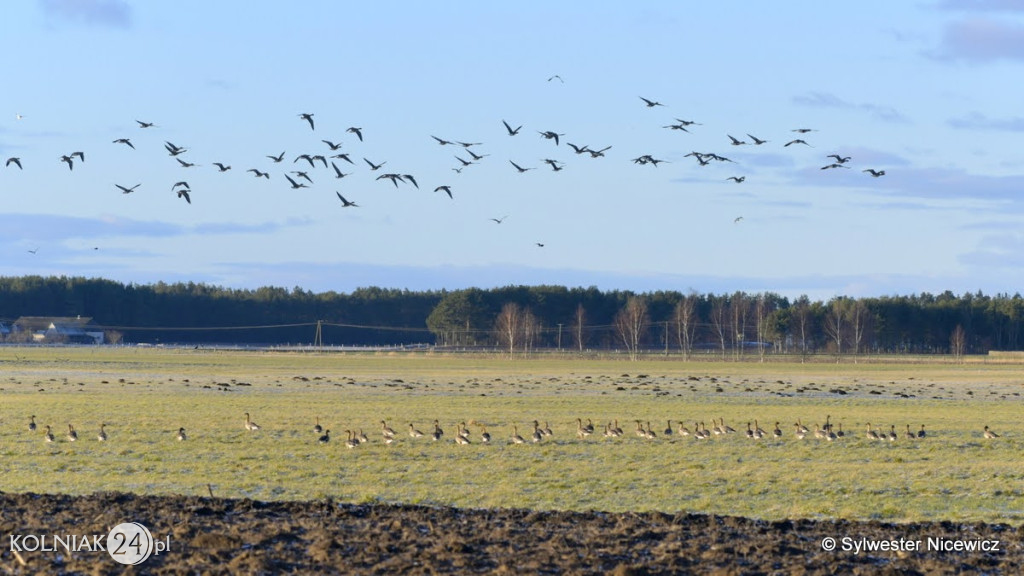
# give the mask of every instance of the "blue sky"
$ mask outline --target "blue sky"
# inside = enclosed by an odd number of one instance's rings
[[[18,156],[25,169],[0,165],[0,274],[84,275],[128,282],[195,281],[234,287],[282,286],[347,292],[363,285],[432,290],[542,283],[633,290],[768,291],[819,298],[953,291],[1018,292],[1024,284],[1024,110],[1024,0],[813,2],[401,2],[236,2],[89,0],[24,0],[5,6],[0,41],[6,60],[0,103],[0,160]],[[346,176],[293,160],[300,154],[333,154],[321,140],[339,141],[356,164],[334,159]],[[430,138],[481,143],[469,149],[486,157],[456,174],[466,149]],[[199,166],[183,169],[163,148],[167,141],[190,149],[182,157]],[[293,191],[284,174],[305,170],[314,184]],[[389,172],[414,175],[420,188],[375,178]],[[575,154],[565,142],[609,149],[599,158]],[[734,160],[699,166],[692,152],[716,153]],[[191,206],[170,190],[181,179],[190,183]],[[822,170],[832,153],[852,158],[843,168]],[[70,171],[58,158],[75,150],[86,154]],[[697,121],[686,132],[664,128],[678,119]],[[655,167],[631,162],[644,154],[667,161]],[[733,146],[728,134],[751,143],[751,134],[768,143]],[[360,205],[343,209],[336,192]],[[559,146],[538,132],[562,133]],[[271,173],[270,180],[253,177],[250,167]],[[523,129],[509,137],[501,120]],[[298,116],[314,113],[315,131]],[[556,159],[564,169],[554,172],[543,160]],[[887,172],[877,179],[863,172],[869,168]],[[362,158],[386,165],[373,172]],[[130,137],[135,150],[112,141]],[[811,145],[783,145],[798,136]],[[125,195],[114,185],[141,187]],[[266,158],[286,151],[281,165]],[[362,127],[363,142],[346,129]],[[433,189],[450,185],[454,198]],[[509,161],[534,170],[519,174]],[[665,104],[647,107],[640,96]],[[214,161],[233,167],[221,174]]]

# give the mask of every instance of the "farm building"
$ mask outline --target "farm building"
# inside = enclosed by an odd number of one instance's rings
[[[45,317],[23,316],[14,322],[11,329],[12,335],[31,335],[24,340],[39,343],[104,344],[104,332],[88,317]]]

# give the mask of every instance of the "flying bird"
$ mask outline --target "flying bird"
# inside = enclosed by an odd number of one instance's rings
[[[343,204],[343,208],[352,207],[358,207],[358,205],[354,202],[349,201],[343,197],[340,193],[336,191],[336,195]]]
[[[303,113],[298,115],[301,119],[305,120],[310,124],[311,130],[315,130],[314,122],[312,113]]]
[[[848,156],[844,157],[837,154],[833,154],[826,156],[835,159],[838,164],[844,164],[852,159]]]
[[[364,157],[364,161],[369,165],[371,170],[375,171],[379,169],[385,164],[386,164],[386,161],[379,164],[375,164]]]
[[[73,170],[73,160],[70,156],[64,155],[60,157],[60,161],[63,162],[67,163],[69,170]]]
[[[168,141],[165,141],[165,148],[168,152],[170,156],[177,156],[187,151],[187,149],[176,145]]]
[[[662,126],[664,128],[675,130],[680,130],[685,132],[689,132],[686,127],[686,126],[680,123],[681,124],[673,124]]]
[[[557,79],[562,83],[564,83],[564,81],[560,76],[556,74],[548,78],[547,81],[550,82],[555,79]]]
[[[342,147],[344,143],[334,143],[330,141],[326,140],[322,140],[329,148],[332,151],[336,151]]]
[[[29,253],[34,255],[35,254],[36,254],[39,248],[37,246],[36,248],[28,250],[26,251]]]
[[[784,147],[787,147],[793,144],[801,144],[805,145],[810,146],[807,142],[801,139],[794,139],[784,144]]]
[[[283,151],[277,156],[267,155],[266,157],[270,159],[275,163],[279,163],[283,161],[285,155],[285,151]]]
[[[177,191],[177,196],[180,198],[184,198],[188,204],[191,204],[190,195],[189,196],[190,190],[188,189],[182,189]]]
[[[864,172],[868,173],[873,177],[879,177],[885,175],[885,170],[866,169],[861,171]]]
[[[745,176],[735,177],[737,176],[732,176],[726,179],[727,180],[732,180],[736,182],[737,183],[741,183],[745,181]]]
[[[189,184],[185,181],[178,181],[180,182],[176,182],[172,187],[172,191],[173,190],[178,187],[183,187],[187,189],[190,188]]]
[[[352,161],[347,153],[340,153],[338,154],[332,155],[331,158],[335,158],[342,159],[354,165],[354,162]]]
[[[739,140],[732,136],[727,134],[731,141],[731,144],[735,146],[739,145],[743,145],[747,144],[747,142]]]
[[[797,133],[804,134],[817,130],[806,128],[797,128],[799,129],[794,129],[790,131]]]
[[[387,179],[391,180],[395,187],[398,188],[398,181],[402,180],[402,176],[398,174],[390,173],[385,173],[387,174],[382,174],[377,177],[376,180]]]
[[[418,183],[417,182],[413,176],[408,174],[404,174],[406,175],[401,175],[401,178],[405,179],[413,184],[415,188],[419,189]]]
[[[559,137],[565,134],[559,134],[552,131],[538,131],[541,136],[547,139],[553,139],[557,146],[559,143]]]
[[[474,161],[478,161],[484,158],[485,157],[489,156],[489,154],[476,154],[471,150],[468,147],[465,151],[469,154],[470,154]]]
[[[474,162],[465,160],[460,157],[456,155],[454,156],[462,165],[462,167],[465,167],[474,164]]]
[[[588,149],[587,152],[589,152],[592,158],[604,157],[604,152],[612,148],[612,146],[608,146],[599,150],[592,150]]]
[[[294,159],[293,162],[294,163],[298,162],[301,159],[305,160],[309,163],[311,167],[315,167],[313,160],[313,157],[308,154],[301,154]]]
[[[269,179],[269,173],[260,171],[261,170],[255,169],[249,169],[245,172],[251,172],[255,174],[255,177],[262,177],[266,179]]]
[[[576,154],[582,154],[590,151],[587,145],[579,146],[572,143],[567,142],[567,145],[574,150]]]
[[[136,148],[134,146],[128,138],[120,138],[115,140],[111,143],[119,144],[123,144],[128,146],[132,148],[132,149]]]
[[[454,142],[462,146],[467,149],[472,146],[480,145],[483,143],[470,143],[458,141]]]
[[[516,168],[519,173],[523,173],[534,168],[524,168],[520,166],[511,160],[508,161]]]
[[[435,188],[433,192],[444,191],[451,198],[453,199],[453,197],[450,186],[448,185],[442,185]]]
[[[303,178],[309,182],[311,184],[313,184],[313,182],[306,172],[302,171],[292,171],[291,174],[296,174],[298,177]]]
[[[354,133],[362,143],[363,140],[362,129],[363,128],[354,127],[349,127],[345,132]]]
[[[546,245],[545,244],[537,242],[536,241],[535,245],[541,248],[542,248]]]
[[[116,187],[121,190],[123,194],[128,194],[134,192],[134,190],[140,186],[142,184],[136,184],[136,185],[129,188],[127,187],[122,186],[118,184],[115,184]]]
[[[432,135],[431,134],[431,138],[435,139],[440,145],[446,145],[453,144],[453,142],[442,139]]]
[[[197,165],[193,163],[187,162],[179,158],[176,158],[176,159],[182,167],[187,168],[193,167],[197,166]]]
[[[747,136],[751,138],[755,145],[761,145],[768,142],[767,140],[763,140],[756,137],[748,133]]]
[[[517,135],[522,127],[521,125],[514,129],[505,121],[503,119],[502,121],[507,131],[509,136],[513,136]]]
[[[307,188],[306,184],[302,183],[297,183],[296,181],[286,174],[285,175],[286,179],[290,182],[291,186],[292,189]]]
[[[337,178],[339,179],[349,175],[342,172],[341,171],[332,160],[331,165],[335,173],[336,177]]]
[[[743,220],[743,216],[739,216],[734,219],[734,224],[736,224]]]
[[[5,166],[9,167],[12,163],[18,166],[19,169],[22,169],[22,166],[20,158],[16,157],[11,157],[6,160]]]
[[[231,169],[231,165],[225,165],[222,163],[218,162],[214,162],[213,165],[217,167],[220,172],[225,172]]]
[[[155,124],[150,122],[145,122],[137,120],[135,120],[141,129],[142,128],[146,128],[155,127]]]
[[[664,105],[659,102],[650,100],[646,98],[642,97],[638,97],[644,101],[647,107],[664,106]]]
[[[820,168],[820,170],[832,169],[839,168],[844,168],[849,169],[849,167],[844,165],[840,163],[833,163],[828,165],[827,165]]]
[[[490,218],[490,220],[496,222],[494,223],[501,224],[508,216],[506,215],[500,218]]]
[[[565,166],[559,166],[559,161],[551,159],[544,159],[543,161],[552,167],[553,171],[558,171],[562,170]]]

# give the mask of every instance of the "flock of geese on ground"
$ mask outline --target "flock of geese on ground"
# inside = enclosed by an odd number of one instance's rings
[[[339,180],[351,175],[341,168],[349,165],[353,171],[359,167],[376,174],[375,180],[391,183],[395,189],[407,184],[419,189],[417,178],[403,169],[384,173],[385,160],[372,159],[343,150],[344,142],[321,138],[315,145],[325,147],[323,152],[304,152],[290,156],[284,151],[268,154],[256,161],[250,161],[245,171],[257,179],[271,180],[271,168],[285,167],[280,175],[292,191],[314,186],[315,169],[324,170],[332,180]],[[450,146],[458,150],[452,155],[458,163],[450,169],[457,174],[484,162],[489,155],[478,151],[481,142],[464,141],[429,135],[439,146]],[[545,129],[536,131],[540,138],[551,141],[556,147],[564,144],[576,156],[586,156],[593,159],[603,158],[612,145],[594,146],[567,141],[566,133]],[[196,169],[202,165],[187,159],[190,147],[165,140],[162,145],[169,158],[184,170]],[[682,157],[694,158],[701,167],[713,162],[737,165],[736,161],[716,153],[692,151]],[[759,147],[769,144],[769,140],[748,134],[749,141],[726,134],[722,141],[734,147]],[[191,205],[193,198],[193,189],[187,179],[179,179],[170,186],[170,192]],[[676,117],[673,122],[661,127],[675,132],[689,133],[702,123]],[[85,164],[86,153],[81,150],[59,156],[59,161],[67,165],[68,171],[74,171],[77,164]],[[831,161],[820,170],[849,169],[852,158],[838,154],[823,156]],[[519,158],[509,158],[506,167],[512,173],[522,174],[538,168]],[[632,158],[632,164],[655,167],[669,161],[648,153]],[[802,138],[816,129],[796,128],[791,131],[803,137],[788,140],[781,147],[800,146],[814,147]],[[458,187],[450,182],[435,182],[432,189],[454,199]],[[568,163],[557,158],[544,157],[539,161],[553,172],[561,172]],[[349,125],[344,131],[357,145],[364,142],[364,128]],[[508,138],[520,136],[523,125],[515,126],[502,118],[501,123]],[[140,182],[133,185],[114,183],[114,187],[124,195],[134,194],[144,185]],[[298,121],[308,125],[311,132],[317,130],[313,112],[297,113]],[[134,151],[137,147],[131,138],[122,136],[111,141],[113,145]],[[23,169],[26,164],[19,155],[6,158],[5,167]],[[210,164],[219,174],[233,170],[232,165],[221,159]],[[336,190],[335,194],[343,209],[360,206]],[[153,122],[135,120],[138,129],[148,132],[161,129]],[[747,181],[747,175],[732,175],[722,180],[740,184]],[[639,97],[647,108],[665,107],[661,102]],[[885,175],[885,170],[866,168],[861,171],[876,178]],[[488,219],[500,224],[503,217]]]
[[[724,417],[712,421],[712,427],[708,428],[704,421],[695,422],[692,429],[685,426],[683,422],[669,420],[661,435],[665,438],[679,437],[706,440],[716,436],[740,435],[737,430],[726,424]],[[799,420],[793,424],[793,437],[800,441],[810,437],[831,442],[848,437],[841,424],[831,424],[831,416],[827,416],[823,428],[815,423],[813,431]],[[866,440],[895,442],[900,439],[917,440],[926,438],[925,424],[914,433],[908,423],[903,434],[897,433],[895,425],[890,425],[889,431],[878,431],[868,422],[863,435]],[[519,432],[518,425],[512,425],[512,434],[506,440],[511,444],[540,443],[555,435],[547,422],[542,425],[534,419],[529,437],[523,437]],[[477,443],[490,444],[494,439],[483,423],[470,422],[480,431],[474,436],[466,422],[456,424],[455,443],[462,445]],[[756,419],[747,423],[743,435],[752,440],[770,439],[781,440],[785,434],[777,420],[770,432],[762,428]],[[442,441],[445,434],[438,420],[434,420],[429,435],[421,431],[409,422],[407,435],[414,440],[428,437],[433,441]],[[635,420],[634,434],[640,438],[654,441],[659,435],[648,421]],[[347,429],[345,445],[349,448],[355,448],[370,441],[362,429],[356,430]],[[585,425],[582,418],[577,418],[576,437],[582,441],[598,432],[590,417]],[[601,435],[605,438],[617,438],[627,435],[616,420],[605,423]],[[386,444],[393,444],[400,435],[384,420],[380,420],[381,441]],[[312,430],[317,436],[318,444],[328,444],[331,440],[330,430],[324,428],[316,416]],[[250,432],[258,432],[262,428],[245,412],[244,429]],[[48,443],[56,442],[56,438],[50,425],[45,425],[44,441]],[[981,435],[986,439],[995,439],[1001,436],[985,425]],[[67,441],[74,442],[79,439],[78,432],[68,423]],[[109,439],[104,422],[97,433],[97,441],[104,442]],[[182,426],[176,433],[176,441],[187,441],[186,429]],[[34,415],[29,419],[28,430],[34,432],[38,429]]]

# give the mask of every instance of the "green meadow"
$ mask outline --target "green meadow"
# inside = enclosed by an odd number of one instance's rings
[[[526,357],[416,353],[292,353],[120,348],[20,348],[0,348],[0,491],[83,494],[101,491],[129,491],[142,494],[189,494],[276,500],[333,498],[340,501],[573,510],[698,512],[766,518],[840,518],[894,521],[951,520],[1021,523],[1024,519],[1022,366],[1009,363],[784,363],[682,361],[672,357],[638,361],[570,356]],[[721,419],[737,432],[699,440],[678,432]],[[847,434],[832,442],[814,438],[813,430],[828,419]],[[554,435],[537,444],[529,441],[534,419],[552,428]],[[896,442],[869,440],[864,436],[868,424],[880,432],[898,431]],[[370,441],[353,448],[345,447],[346,430],[363,431]],[[331,442],[321,445],[312,429],[316,419],[331,432]],[[462,421],[471,429],[471,445],[453,442]],[[605,424],[616,421],[626,434],[618,438],[602,437]],[[583,439],[577,436],[577,418],[595,425],[595,433]],[[756,421],[769,435],[754,441],[743,432]],[[382,441],[381,419],[398,432],[390,446]],[[634,435],[638,420],[656,432],[654,440]],[[798,420],[813,431],[801,441],[793,434]],[[243,428],[245,411],[262,427],[254,433]],[[429,439],[435,418],[445,432],[440,442]],[[905,439],[906,426],[916,433],[924,425],[926,438]],[[100,424],[105,422],[109,441],[96,441]],[[69,423],[79,432],[76,443],[66,440]],[[490,445],[480,442],[482,426],[494,437]],[[52,426],[55,443],[43,441],[46,425]],[[515,426],[528,443],[510,442]],[[429,436],[409,437],[409,423]],[[1002,437],[983,438],[986,424]],[[176,441],[178,427],[185,427],[189,439]],[[29,432],[29,417],[34,415],[40,429]],[[776,421],[784,436],[771,438]],[[674,434],[664,434],[669,419]]]

